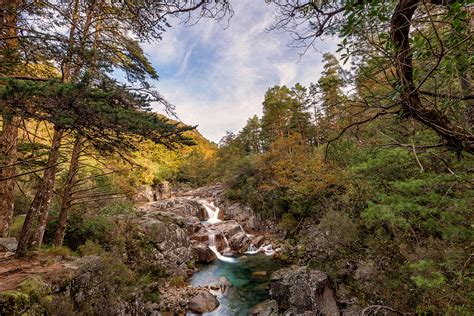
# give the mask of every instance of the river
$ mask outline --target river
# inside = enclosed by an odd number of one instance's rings
[[[229,281],[230,285],[224,293],[216,293],[221,306],[214,311],[204,315],[248,315],[251,308],[257,304],[264,301],[269,298],[269,281],[271,272],[283,267],[283,262],[263,254],[258,254],[241,257],[232,263],[217,260],[210,264],[200,266],[200,271],[194,274],[191,279],[191,284],[194,286],[220,284],[223,277]]]

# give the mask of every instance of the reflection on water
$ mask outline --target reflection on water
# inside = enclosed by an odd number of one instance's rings
[[[201,266],[199,272],[195,273],[191,279],[192,286],[207,285],[217,285],[222,283],[222,277],[226,278],[231,285],[226,289],[225,293],[218,293],[217,297],[220,303],[220,307],[213,312],[205,315],[248,315],[250,309],[257,304],[269,298],[268,291],[269,283],[269,279],[272,272],[284,266],[282,262],[265,255],[261,254],[239,258],[237,263],[229,263],[217,260],[210,264]]]

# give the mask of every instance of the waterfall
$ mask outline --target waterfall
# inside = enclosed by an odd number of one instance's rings
[[[224,262],[234,263],[238,261],[235,258],[227,257],[221,254],[217,249],[216,243],[216,239],[215,234],[210,232],[208,236],[209,246],[209,247],[214,253],[218,259]]]
[[[266,246],[261,246],[260,249],[262,249],[265,254],[265,255],[270,256],[272,256],[274,253],[274,251],[271,244],[270,244]]]
[[[255,254],[259,252],[259,249],[256,248],[254,244],[250,244],[250,245],[245,253],[248,254]]]
[[[219,208],[215,206],[213,202],[209,203],[206,201],[201,201],[201,203],[205,209],[208,217],[207,222],[212,224],[215,223],[222,221],[218,218],[220,210]]]
[[[229,243],[225,235],[223,235],[224,242],[225,246],[225,248],[223,252],[225,254],[231,254],[232,252],[231,248],[230,247]]]
[[[256,245],[251,244],[245,253],[248,254],[252,255],[255,254],[262,252],[266,255],[268,256],[272,256],[275,252],[273,249],[271,244],[265,246],[261,246],[261,247],[257,249],[255,246]]]

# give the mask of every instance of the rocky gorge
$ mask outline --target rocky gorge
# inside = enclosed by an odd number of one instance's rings
[[[278,237],[272,224],[261,220],[246,207],[225,200],[222,186],[210,186],[176,193],[162,192],[158,197],[152,189],[143,191],[136,198],[136,212],[130,216],[116,216],[112,235],[117,236],[115,244],[109,248],[115,255],[91,255],[79,257],[64,255],[46,257],[38,254],[26,259],[14,259],[9,249],[2,253],[0,276],[0,311],[7,314],[21,314],[29,310],[46,311],[50,314],[57,314],[60,310],[85,311],[107,315],[156,315],[163,312],[196,314],[209,313],[213,315],[229,314],[276,315],[314,315],[318,314],[331,315],[339,313],[332,284],[327,275],[321,271],[298,266],[288,266],[275,258],[285,251],[283,240]],[[2,242],[11,247],[11,240]]]

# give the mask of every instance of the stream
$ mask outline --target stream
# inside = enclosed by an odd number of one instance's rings
[[[273,258],[273,251],[271,245],[263,246],[257,249],[251,244],[245,255],[238,257],[233,256],[225,249],[222,254],[217,249],[215,245],[215,237],[210,227],[208,238],[208,246],[216,255],[217,259],[209,264],[199,266],[199,271],[194,274],[190,280],[191,286],[213,286],[217,289],[212,293],[216,295],[220,305],[216,310],[204,315],[248,315],[251,309],[257,304],[264,301],[269,298],[269,286],[270,276],[272,272],[285,267],[282,262]],[[202,224],[211,226],[216,223],[220,222],[219,215],[220,210],[212,202],[200,201],[206,210],[208,219]],[[193,315],[191,312],[187,315]],[[227,247],[227,240],[225,241]]]
[[[283,264],[279,261],[263,254],[240,257],[236,262],[232,263],[217,260],[210,264],[201,266],[200,271],[194,274],[191,279],[191,285],[196,286],[218,284],[222,283],[222,276],[231,284],[224,292],[218,291],[214,292],[221,305],[214,311],[204,315],[248,315],[251,308],[257,304],[264,301],[269,298],[269,280],[272,272],[283,267]]]

